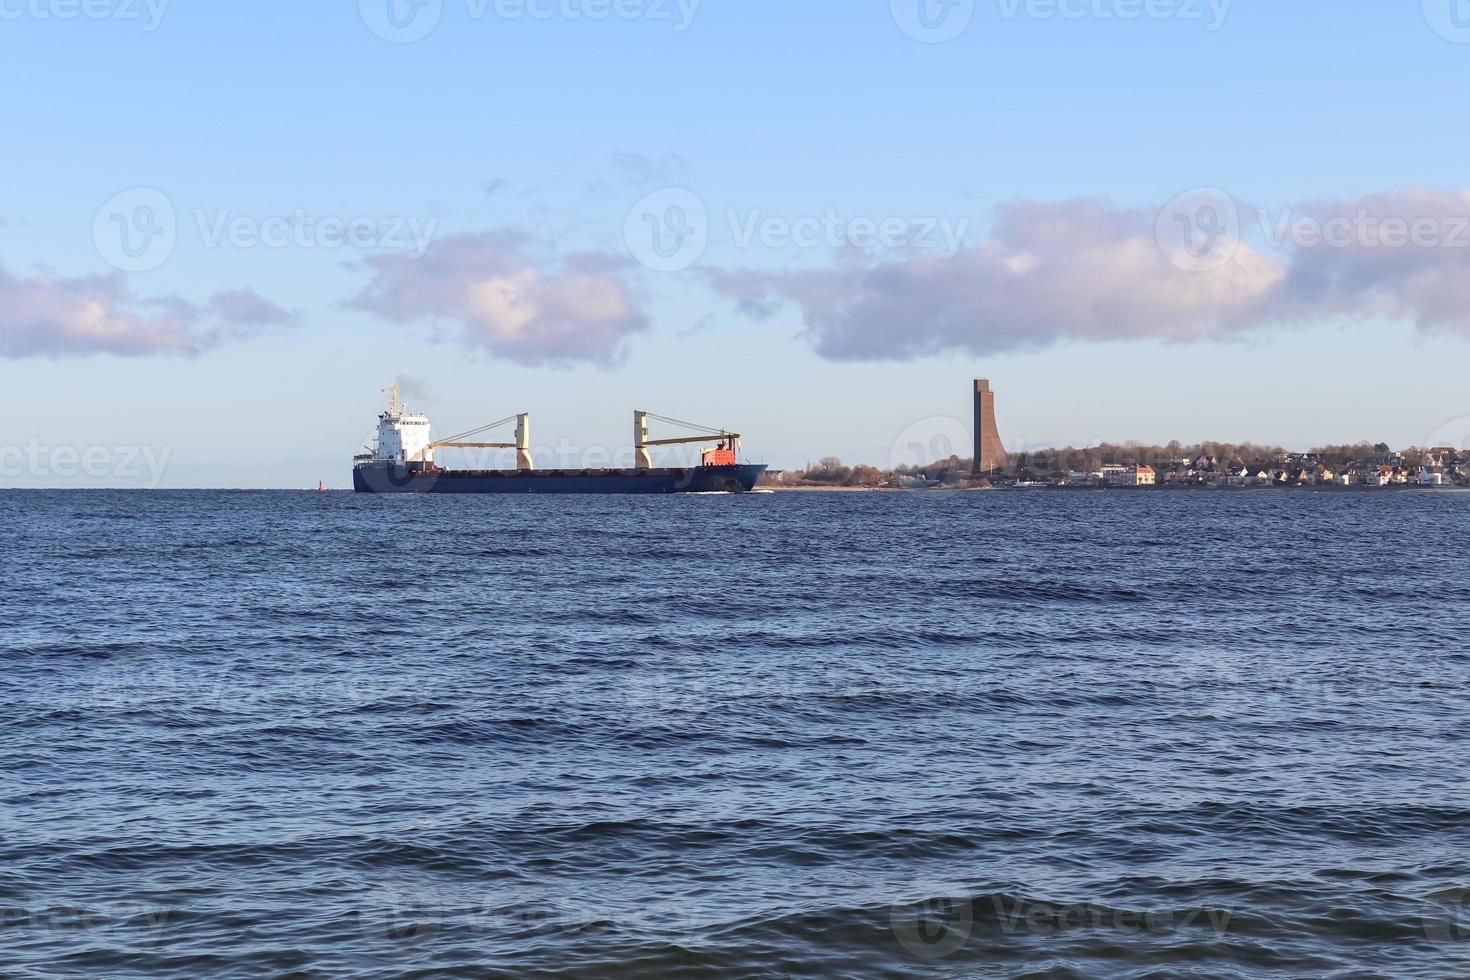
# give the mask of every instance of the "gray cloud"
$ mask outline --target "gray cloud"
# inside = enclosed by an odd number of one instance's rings
[[[100,353],[130,356],[165,354],[195,355],[225,342],[250,336],[264,327],[290,323],[295,317],[248,289],[216,293],[203,307],[176,296],[138,298],[131,291],[123,274],[62,277],[43,273],[26,279],[0,269],[0,357],[83,357]]]
[[[1306,219],[1310,227],[1322,229],[1323,243],[1312,245],[1288,242],[1292,256],[1285,278],[1271,298],[1270,313],[1282,318],[1309,318],[1323,315],[1376,316],[1413,322],[1423,331],[1448,330],[1470,333],[1470,192],[1412,190],[1390,194],[1375,194],[1351,200],[1309,202],[1276,219],[1276,234],[1292,219]]]
[[[293,323],[295,318],[292,314],[262,297],[250,288],[217,292],[210,300],[208,306],[224,323],[239,327],[279,326]]]
[[[506,187],[507,183],[506,179],[502,177],[494,177],[482,181],[481,186],[483,193],[487,196],[493,196]]]
[[[1470,215],[1470,195],[1456,193],[1408,192],[1305,205],[1282,214],[1321,225],[1336,217],[1366,214],[1369,233],[1356,232],[1334,245],[1302,243],[1288,236],[1267,254],[1242,241],[1229,261],[1210,271],[1193,271],[1170,262],[1157,236],[1158,211],[1119,208],[1100,198],[1050,203],[1016,202],[998,208],[991,237],[948,258],[921,255],[887,259],[846,249],[825,269],[779,272],[718,268],[706,273],[712,288],[735,301],[737,311],[754,319],[767,318],[777,303],[793,303],[801,310],[812,344],[826,358],[862,360],[901,359],[958,350],[978,354],[1043,348],[1059,342],[1146,339],[1184,342],[1226,338],[1277,325],[1335,317],[1393,317],[1430,329],[1470,330],[1470,230],[1459,245],[1452,238],[1462,217]],[[1387,219],[1422,222],[1440,231],[1433,243],[1390,246],[1371,231]],[[1268,240],[1285,222],[1249,214],[1245,224]]]
[[[648,327],[649,319],[623,274],[630,261],[623,257],[593,252],[568,254],[556,268],[534,260],[524,252],[524,238],[507,232],[437,238],[420,260],[398,254],[375,255],[365,260],[373,279],[345,305],[351,309],[368,312],[395,323],[450,321],[461,325],[463,343],[523,364],[612,363],[622,359],[628,338]]]
[[[401,396],[411,401],[426,402],[432,400],[430,384],[427,379],[417,375],[399,374],[395,377],[394,383],[400,390]]]
[[[668,153],[653,157],[634,152],[621,152],[613,156],[610,161],[612,172],[625,184],[636,189],[656,185],[667,185],[682,181],[687,173],[687,161],[678,154]]]
[[[656,157],[630,151],[615,153],[608,161],[609,175],[589,181],[584,193],[594,197],[601,197],[612,193],[620,187],[636,190],[645,190],[683,184],[687,177],[687,161],[680,155],[673,153],[664,153]]]

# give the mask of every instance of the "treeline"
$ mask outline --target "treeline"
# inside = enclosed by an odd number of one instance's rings
[[[1282,447],[1267,444],[1216,442],[1189,444],[1173,441],[1165,445],[1149,445],[1133,442],[1119,444],[1105,443],[1086,448],[1069,447],[1013,454],[1010,468],[1018,473],[1027,473],[1038,476],[1076,472],[1094,472],[1107,465],[1134,466],[1142,464],[1163,470],[1176,460],[1214,460],[1218,466],[1242,465],[1247,466],[1272,464],[1286,452]]]
[[[872,466],[863,465],[847,466],[837,457],[826,457],[814,464],[809,463],[804,469],[783,471],[775,481],[793,486],[810,484],[830,486],[882,487],[891,481],[891,473]]]
[[[847,466],[837,457],[828,457],[799,469],[786,470],[770,478],[769,482],[790,486],[812,485],[874,488],[898,485],[906,478],[920,478],[928,481],[949,482],[960,482],[970,479],[971,460],[955,457],[926,466],[902,466],[889,470],[867,465]]]
[[[1174,440],[1166,445],[1147,445],[1136,442],[1104,443],[1090,447],[1051,448],[1011,454],[1003,475],[1020,479],[1041,479],[1077,472],[1095,472],[1108,465],[1130,466],[1147,465],[1163,471],[1182,459],[1192,464],[1202,459],[1217,469],[1241,468],[1264,469],[1279,465],[1288,452],[1280,446],[1247,442],[1237,443],[1213,441],[1187,444]],[[928,465],[906,465],[887,470],[867,465],[847,466],[837,457],[827,457],[800,469],[786,470],[771,480],[782,484],[860,487],[896,486],[913,479],[943,483],[964,483],[971,478],[971,459],[954,456]],[[1339,468],[1355,463],[1369,463],[1393,457],[1393,452],[1386,443],[1362,443],[1322,446],[1311,451],[1325,467]],[[1412,448],[1401,453],[1403,466],[1417,467],[1423,452]]]
[[[1237,468],[1266,469],[1280,465],[1283,459],[1304,455],[1290,452],[1277,445],[1212,441],[1188,444],[1173,441],[1165,445],[1147,445],[1135,442],[1119,444],[1104,443],[1094,447],[1047,449],[1011,455],[1010,471],[1023,478],[1029,475],[1040,476],[1074,472],[1094,472],[1107,465],[1146,465],[1164,471],[1179,460],[1191,465],[1203,460],[1206,466],[1221,469]],[[1394,458],[1394,451],[1385,443],[1361,443],[1321,446],[1308,451],[1320,465],[1335,469],[1358,463],[1382,462]],[[1410,449],[1398,454],[1404,466],[1417,467],[1422,459],[1421,450]]]

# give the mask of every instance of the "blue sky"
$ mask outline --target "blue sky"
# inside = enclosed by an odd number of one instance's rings
[[[955,38],[930,44],[903,31],[921,0],[623,2],[623,15],[589,20],[575,0],[538,4],[550,17],[447,0],[423,40],[394,44],[369,29],[389,0],[231,3],[90,0],[89,14],[64,19],[82,0],[0,0],[0,76],[6,83],[6,179],[0,186],[0,364],[12,408],[0,422],[0,447],[167,448],[166,486],[342,486],[387,384],[398,377],[445,433],[529,409],[538,444],[623,449],[633,407],[742,430],[751,455],[782,467],[829,455],[878,464],[907,459],[905,445],[954,433],[972,376],[991,377],[1011,448],[1102,440],[1249,439],[1299,446],[1364,438],[1416,445],[1470,414],[1461,377],[1470,308],[1454,284],[1470,259],[1456,242],[1467,147],[1461,96],[1470,78],[1470,45],[1451,27],[1455,4],[1158,0],[1129,20],[1130,0],[978,0]],[[1220,269],[1182,270],[1144,243],[1178,194],[1198,187],[1225,193],[1242,215],[1239,251]],[[1355,240],[1329,251],[1269,240],[1256,211],[1329,223],[1335,214],[1434,220],[1445,242],[1385,252]],[[694,195],[709,246],[673,272],[641,265],[635,206],[672,187]],[[174,213],[174,245],[136,272],[106,239],[112,214],[133,217],[159,193]],[[853,252],[824,232],[809,246],[782,240],[833,215],[843,240],[868,221],[962,228],[963,239]],[[3,485],[135,485],[128,472],[90,476],[43,464],[5,470]],[[280,248],[261,243],[285,218],[361,224],[356,246],[293,230]],[[762,221],[775,237],[741,244],[740,229]]]

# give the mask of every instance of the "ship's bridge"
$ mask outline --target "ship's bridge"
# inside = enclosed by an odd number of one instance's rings
[[[407,412],[400,404],[396,387],[390,390],[390,408],[379,416],[376,460],[399,463],[410,462],[433,462],[433,452],[429,419],[424,414]]]

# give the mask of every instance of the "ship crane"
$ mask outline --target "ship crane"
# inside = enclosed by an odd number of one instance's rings
[[[529,471],[534,468],[530,448],[530,413],[520,413],[432,443],[419,453],[418,461],[425,461],[437,448],[482,449],[515,449],[517,453],[517,471]],[[516,441],[512,443],[503,443],[468,441],[473,437],[511,423],[516,422]]]
[[[635,429],[634,439],[635,451],[635,468],[642,470],[652,469],[652,460],[648,451],[649,447],[677,445],[718,443],[715,448],[704,450],[701,463],[705,466],[728,466],[736,464],[740,435],[736,433],[656,415],[643,411],[634,411]],[[658,439],[649,439],[649,419],[686,429],[700,431],[699,435]]]

